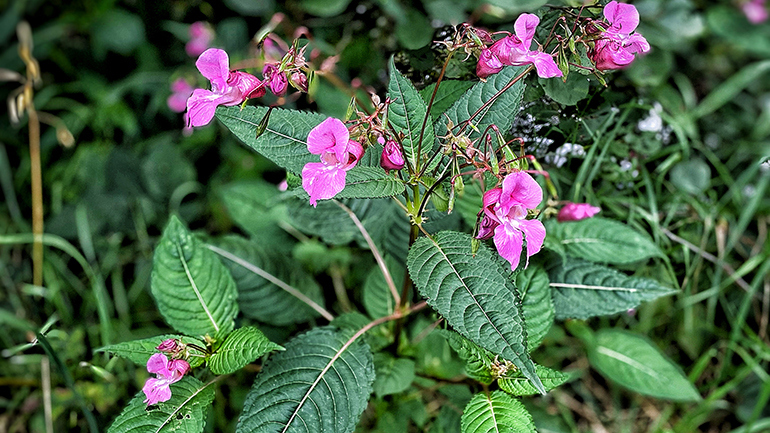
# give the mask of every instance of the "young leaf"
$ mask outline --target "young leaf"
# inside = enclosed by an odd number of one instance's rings
[[[548,276],[541,266],[530,266],[516,274],[516,285],[521,293],[523,314],[527,325],[527,348],[531,352],[538,347],[553,324],[555,315],[554,304],[552,299]]]
[[[360,339],[350,344],[346,333],[335,331],[332,327],[314,329],[293,339],[286,344],[286,351],[272,357],[257,376],[253,386],[246,398],[245,404],[236,429],[237,433],[260,431],[283,432],[291,431],[348,433],[353,431],[361,414],[366,407],[375,374],[371,352],[366,344]]]
[[[523,377],[518,372],[514,372],[498,379],[498,386],[504,391],[512,395],[517,396],[534,395],[539,392],[531,385],[530,381]],[[569,379],[569,375],[535,363],[536,372],[546,389],[549,391],[563,384]]]
[[[144,401],[145,395],[141,392],[133,398],[106,432],[111,433],[147,432],[168,433],[180,431],[191,433],[203,432],[209,407],[216,393],[211,383],[205,384],[188,375],[177,382],[170,385],[171,393],[171,399],[148,407]]]
[[[222,344],[212,356],[208,359],[207,363],[212,373],[219,375],[228,374],[237,371],[258,358],[267,353],[276,350],[283,350],[283,347],[272,342],[260,331],[254,327],[242,327],[231,332]]]
[[[590,364],[606,377],[635,392],[659,398],[678,401],[698,401],[702,399],[697,391],[677,366],[646,339],[640,336],[625,331],[614,329],[605,329],[596,333],[594,342],[588,348],[588,357]]]
[[[633,263],[653,257],[664,257],[662,251],[645,235],[620,222],[600,217],[594,217],[578,221],[559,223],[552,220],[547,222],[548,242],[557,244],[556,249],[564,248],[569,255],[595,262],[614,264],[624,264]]]
[[[641,302],[676,293],[672,290],[653,280],[639,277],[631,277],[613,269],[569,256],[560,259],[556,254],[549,256],[548,272],[553,290],[553,295],[556,317],[561,320],[569,318],[584,319],[596,316],[616,314],[638,306]]]
[[[233,320],[238,312],[238,306],[236,302],[237,290],[232,276],[216,256],[206,248],[188,231],[177,217],[172,216],[154,253],[151,281],[151,290],[161,313],[169,325],[181,333],[196,336],[209,335],[223,337],[233,329]]]
[[[461,433],[514,432],[521,433],[536,432],[532,417],[521,402],[500,390],[488,394],[484,393],[476,394],[464,409],[461,419]]]
[[[404,136],[402,143],[404,150],[404,156],[410,163],[412,167],[416,167],[420,156],[418,152],[420,132],[427,112],[427,106],[413,85],[396,69],[393,56],[389,62],[390,78],[388,89],[388,98],[393,101],[389,106],[388,119],[398,134],[403,132]],[[428,152],[433,148],[435,139],[432,122],[428,122],[423,133],[422,148],[424,152]]]
[[[374,392],[380,397],[391,394],[399,393],[406,390],[411,384],[415,376],[415,361],[405,358],[396,358],[387,353],[381,352],[374,355],[374,363],[376,374],[376,378],[373,385]]]
[[[147,362],[152,355],[160,352],[155,348],[163,341],[170,339],[180,339],[184,343],[193,343],[205,348],[205,343],[195,338],[179,335],[163,335],[144,339],[130,341],[106,346],[96,349],[95,352],[108,352],[127,359],[138,365],[146,366]],[[203,357],[190,357],[188,361],[191,367],[197,367],[203,363]]]
[[[420,238],[410,249],[407,259],[409,271],[419,291],[429,304],[439,312],[455,330],[472,341],[490,351],[512,361],[542,394],[546,390],[535,373],[534,365],[528,354],[526,343],[526,331],[518,292],[511,280],[510,273],[486,246],[482,245],[474,257],[472,251],[470,235],[454,232],[445,231],[437,233],[433,238]]]

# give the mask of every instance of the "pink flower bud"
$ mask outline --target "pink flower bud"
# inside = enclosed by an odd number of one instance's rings
[[[179,343],[178,339],[168,339],[163,341],[160,345],[156,347],[157,350],[164,353],[176,353],[179,348]]]
[[[286,93],[288,85],[288,81],[285,74],[272,64],[266,64],[263,70],[263,78],[272,92],[277,96],[281,96]]]
[[[559,210],[557,217],[558,222],[571,221],[576,221],[592,217],[602,210],[598,207],[593,206],[587,203],[569,203]]]
[[[308,92],[308,85],[307,78],[305,74],[301,72],[294,72],[291,76],[290,80],[292,85],[299,90],[306,93]]]
[[[405,165],[405,161],[400,146],[394,140],[389,140],[384,146],[383,152],[381,156],[381,165],[386,171],[393,170],[401,170]]]
[[[481,78],[485,78],[501,71],[504,65],[502,63],[494,53],[489,49],[482,49],[477,65],[476,70],[477,75]]]

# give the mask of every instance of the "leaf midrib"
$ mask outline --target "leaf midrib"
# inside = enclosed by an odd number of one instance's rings
[[[219,332],[219,327],[212,315],[197,286],[190,272],[182,250],[180,244],[175,242],[175,245],[180,261],[182,264],[189,282],[201,305],[215,329],[216,332]]]

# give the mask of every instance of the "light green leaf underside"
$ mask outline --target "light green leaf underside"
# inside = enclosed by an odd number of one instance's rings
[[[164,340],[175,338],[180,339],[184,343],[193,343],[205,348],[205,343],[197,339],[180,335],[163,335],[144,339],[129,341],[102,347],[95,350],[95,352],[108,352],[127,359],[138,365],[146,366],[147,362],[152,355],[160,352],[155,348]],[[192,368],[203,364],[203,358],[199,357],[192,357],[188,360]]]
[[[388,108],[388,120],[397,133],[404,133],[402,142],[406,158],[410,163],[412,167],[416,167],[420,156],[418,152],[420,132],[424,120],[427,114],[427,105],[412,84],[395,67],[394,59],[392,57],[389,63],[390,79],[388,87],[388,98],[393,101]],[[423,135],[422,146],[423,152],[430,152],[434,145],[434,132],[432,123],[428,120]]]
[[[527,346],[530,353],[539,346],[553,324],[555,315],[554,304],[552,299],[548,276],[542,267],[532,265],[516,274],[516,285],[521,294],[523,312],[527,326]]]
[[[511,280],[510,273],[486,246],[482,244],[474,258],[471,245],[472,239],[470,235],[455,232],[446,231],[437,233],[432,239],[425,237],[418,239],[410,249],[407,260],[409,271],[420,293],[434,309],[438,311],[456,331],[477,344],[494,353],[512,361],[543,394],[545,390],[536,375],[534,365],[529,357],[526,344],[526,331],[518,293]]]
[[[399,393],[408,389],[415,377],[415,361],[405,358],[396,358],[387,353],[380,352],[374,355],[374,364],[376,373],[376,377],[373,388],[378,397]]]
[[[588,357],[590,364],[606,377],[635,392],[659,398],[678,401],[698,401],[702,399],[697,391],[684,375],[679,367],[666,357],[645,338],[625,331],[613,329],[605,329],[596,333],[593,345],[588,348]]]
[[[514,372],[498,379],[498,386],[504,391],[512,395],[517,396],[535,395],[539,392],[531,385],[530,381]],[[536,372],[545,387],[549,391],[563,384],[569,379],[569,375],[538,364],[535,364]]]
[[[188,335],[197,336],[210,335],[223,337],[233,329],[233,320],[238,312],[236,284],[228,271],[215,255],[201,244],[184,226],[177,217],[172,216],[154,253],[151,281],[151,290],[160,311],[167,323],[179,332]]]
[[[638,306],[641,302],[676,293],[672,289],[665,287],[656,281],[650,279],[628,276],[611,268],[571,257],[560,258],[551,254],[547,269],[553,291],[554,304],[557,318],[563,320],[568,318],[585,319],[596,316],[616,314]]]
[[[191,376],[186,376],[179,381],[170,385],[172,395],[171,399],[148,407],[144,401],[145,395],[141,392],[134,397],[123,411],[115,420],[107,431],[109,433],[169,433],[173,432],[194,433],[203,432],[209,407],[215,396],[215,389],[210,383],[206,385]]]
[[[272,351],[279,350],[283,350],[283,347],[270,341],[261,331],[254,327],[245,327],[237,329],[230,333],[226,339],[213,355],[208,359],[207,364],[212,373],[219,375],[228,374],[238,370],[265,354]]]
[[[488,394],[482,393],[476,394],[465,408],[461,420],[461,433],[500,433],[505,432],[532,433],[536,431],[533,419],[521,402],[500,390]]]
[[[338,332],[330,328],[316,328],[293,339],[286,344],[286,351],[273,356],[258,375],[247,397],[236,431],[240,433],[287,432],[314,433],[318,432],[341,433],[352,432],[367,403],[375,376],[371,350],[361,339],[342,350],[349,334]]]

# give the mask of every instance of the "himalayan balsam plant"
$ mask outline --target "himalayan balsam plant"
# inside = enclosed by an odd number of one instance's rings
[[[524,141],[507,133],[519,111],[528,73],[563,84],[571,72],[604,81],[602,71],[624,67],[650,48],[643,36],[635,32],[640,17],[633,6],[612,1],[604,7],[549,9],[543,14],[554,27],[541,29],[539,16],[523,13],[514,23],[514,33],[493,33],[467,25],[458,26],[453,39],[444,41],[448,55],[438,82],[420,91],[390,62],[387,94],[351,102],[346,119],[328,118],[319,114],[251,104],[269,91],[279,98],[313,89],[317,59],[309,45],[286,45],[280,60],[265,63],[260,76],[230,68],[228,53],[212,47],[200,53],[196,66],[211,88],[193,90],[178,82],[178,93],[187,95],[186,125],[200,128],[216,119],[248,146],[286,170],[285,189],[261,182],[225,186],[222,196],[232,218],[250,238],[232,235],[214,238],[192,232],[173,215],[155,249],[150,289],[166,322],[176,333],[101,348],[147,368],[148,382],[112,424],[109,432],[203,431],[219,379],[257,361],[260,365],[237,422],[236,432],[349,432],[375,424],[389,412],[410,415],[419,427],[432,430],[535,432],[534,422],[521,397],[546,393],[572,379],[569,374],[534,362],[531,356],[557,320],[565,322],[584,342],[592,365],[601,373],[635,392],[684,402],[701,398],[677,367],[642,337],[610,329],[595,333],[575,319],[624,313],[673,290],[654,280],[631,276],[612,268],[664,257],[648,236],[624,224],[595,215],[600,209],[588,203],[568,203],[557,212],[557,189],[536,159],[524,152]],[[445,402],[430,426],[400,405],[398,395],[428,393]],[[443,79],[447,64],[454,55],[474,63],[478,78],[470,82]],[[273,342],[251,322],[286,330],[280,345]],[[323,294],[314,272],[329,274],[335,294]]]

